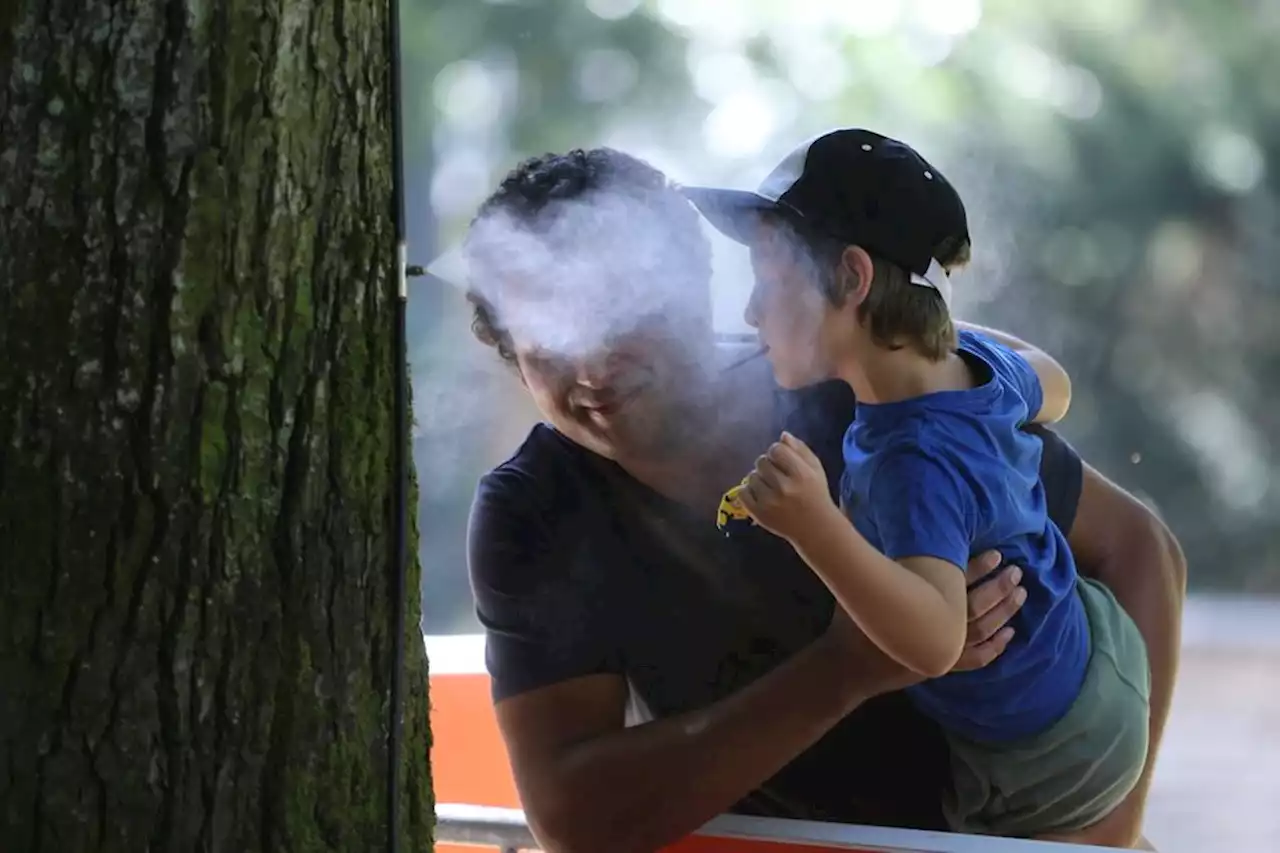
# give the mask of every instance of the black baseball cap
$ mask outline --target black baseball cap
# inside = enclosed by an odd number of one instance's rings
[[[755,192],[705,187],[682,187],[684,193],[715,228],[739,243],[750,244],[762,212],[778,212],[814,231],[862,248],[907,270],[916,284],[934,287],[950,303],[950,286],[945,273],[931,252],[946,238],[969,239],[966,211],[958,193],[942,173],[904,143],[865,129],[839,129],[818,136],[796,148],[766,177]]]

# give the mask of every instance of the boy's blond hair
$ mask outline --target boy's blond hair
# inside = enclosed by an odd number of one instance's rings
[[[887,349],[912,348],[930,360],[941,361],[956,348],[956,331],[946,304],[937,290],[912,283],[909,271],[870,252],[873,263],[873,280],[866,298],[858,308],[858,318],[867,328],[873,343]],[[797,250],[797,260],[810,265],[809,272],[831,304],[839,308],[857,285],[844,267],[843,256],[847,244],[829,237],[812,233],[788,220],[783,224],[795,238],[792,244]],[[943,239],[933,250],[933,256],[949,274],[967,264],[971,257],[971,245],[968,237]]]

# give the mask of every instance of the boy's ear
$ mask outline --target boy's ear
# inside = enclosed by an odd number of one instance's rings
[[[841,254],[839,275],[842,291],[848,304],[855,308],[861,305],[866,299],[873,281],[874,273],[874,265],[870,256],[864,249],[855,245],[847,245]]]

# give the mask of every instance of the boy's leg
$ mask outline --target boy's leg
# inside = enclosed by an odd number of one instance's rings
[[[950,815],[957,830],[1023,837],[1080,833],[1086,826],[1102,831],[1104,817],[1122,801],[1141,774],[1146,754],[1148,722],[1149,678],[1144,644],[1134,624],[1105,587],[1082,579],[1078,591],[1089,620],[1092,646],[1089,667],[1079,696],[1065,717],[1046,732],[1018,743],[981,746],[951,740],[956,764],[956,807]]]

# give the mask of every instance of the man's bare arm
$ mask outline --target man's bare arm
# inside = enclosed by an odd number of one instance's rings
[[[1118,829],[1122,836],[1135,836],[1140,832],[1145,802],[1175,686],[1179,659],[1182,609],[1186,587],[1186,563],[1179,544],[1167,527],[1142,503],[1086,464],[1076,520],[1067,539],[1082,573],[1105,584],[1137,624],[1146,644],[1151,672],[1151,710],[1149,751],[1142,779],[1111,822],[1125,824]]]
[[[624,679],[613,675],[588,676],[520,694],[496,703],[496,712],[527,818],[547,853],[652,851],[678,840],[729,809],[810,746],[861,702],[875,694],[895,690],[920,680],[879,651],[838,607],[832,625],[824,636],[751,685],[704,710],[624,729],[627,687]],[[1018,594],[1021,569],[1009,567],[969,594],[970,629],[963,664],[973,669],[997,657],[1010,640],[1008,631],[996,630],[1015,614],[1026,598]],[[971,560],[967,575],[972,582],[998,569],[1000,556],[990,551]]]
[[[629,728],[623,727],[627,690],[625,679],[612,675],[586,676],[501,700],[495,708],[526,814],[537,838],[548,853],[650,853],[698,829],[709,819],[724,812],[804,751],[867,697],[908,684],[912,678],[882,656],[839,612],[827,634],[751,685],[705,709]]]

